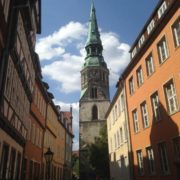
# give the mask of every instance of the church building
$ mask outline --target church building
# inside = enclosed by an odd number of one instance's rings
[[[80,108],[80,114],[79,112],[80,122],[80,151],[89,144],[94,143],[95,137],[99,137],[99,132],[102,126],[106,123],[105,119],[105,115],[109,106],[110,102],[109,89],[109,71],[105,62],[102,54],[103,48],[99,33],[94,4],[92,3],[91,7],[89,23],[87,42],[85,47],[86,51],[86,55],[82,70],[81,71],[81,92],[79,104]]]

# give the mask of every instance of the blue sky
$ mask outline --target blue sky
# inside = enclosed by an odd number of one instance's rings
[[[49,83],[50,91],[54,94],[55,100],[54,98],[55,103],[60,105],[62,110],[69,110],[71,104],[73,107],[73,128],[75,136],[73,149],[78,149],[79,115],[78,117],[79,108],[79,104],[78,104],[80,92],[80,71],[84,61],[85,53],[84,47],[87,36],[87,25],[89,18],[91,0],[67,0],[63,1],[57,0],[49,1],[51,0],[42,0],[42,30],[41,34],[37,36],[37,41],[36,50],[40,57],[40,58],[44,80]],[[120,74],[129,62],[129,49],[138,35],[152,12],[158,1],[159,0],[94,0],[96,10],[96,14],[101,35],[102,42],[104,49],[103,55],[110,71],[110,93],[112,98],[115,91],[115,85]]]

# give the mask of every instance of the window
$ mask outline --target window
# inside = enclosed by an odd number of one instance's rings
[[[4,10],[5,21],[6,20],[7,22],[9,10],[10,0],[5,0],[1,2]]]
[[[137,110],[135,109],[132,113],[134,125],[134,130],[136,134],[139,130],[138,118],[137,114]]]
[[[117,142],[118,148],[120,145],[120,140],[119,131],[117,131]]]
[[[113,126],[115,122],[115,113],[114,108],[112,111],[113,115],[112,113],[113,119]]]
[[[153,29],[155,25],[154,19],[153,18],[147,27],[147,33],[150,34]]]
[[[97,97],[97,88],[96,87],[92,87],[91,89],[91,93],[90,96],[92,99],[96,99]]]
[[[120,116],[121,112],[121,99],[119,97],[118,102],[118,116]]]
[[[125,95],[121,94],[120,98],[121,106],[120,104],[121,109],[121,113],[124,109],[124,96]]]
[[[172,28],[174,40],[175,47],[176,47],[180,46],[180,16],[173,25]]]
[[[15,167],[14,169],[15,165],[15,161],[16,153],[15,149],[12,148],[11,151],[10,159],[9,168],[9,174],[8,175],[9,179],[13,179],[14,173],[14,171]]]
[[[131,96],[134,92],[135,90],[134,87],[134,83],[133,78],[132,76],[129,80],[129,89]]]
[[[139,47],[140,48],[144,42],[145,40],[145,39],[144,35],[142,35],[138,43]]]
[[[146,150],[148,162],[148,170],[150,175],[156,174],[155,173],[155,164],[154,155],[152,147],[147,147]]]
[[[147,106],[146,102],[143,102],[141,105],[141,111],[143,123],[143,127],[146,128],[149,126],[149,120],[148,115]]]
[[[29,165],[29,179],[32,180],[33,178],[33,162],[34,161],[30,160]]]
[[[136,54],[137,52],[137,48],[135,47],[132,52],[131,55],[132,59]]]
[[[117,105],[115,105],[115,120],[117,120]]]
[[[167,8],[167,6],[166,1],[164,1],[158,10],[158,18],[160,19],[164,13]]]
[[[121,126],[120,131],[120,144],[123,144],[123,130]]]
[[[165,36],[160,40],[160,41],[157,46],[158,48],[159,62],[160,64],[164,62],[168,57],[169,55],[168,51],[167,44]]]
[[[123,123],[124,129],[124,138],[126,142],[128,138],[128,134],[126,122]]]
[[[19,176],[21,173],[21,155],[19,152],[17,156],[16,167],[16,173],[15,177],[17,177],[14,179],[19,180]]]
[[[25,179],[26,175],[27,171],[26,173],[27,165],[27,159],[25,158],[23,158],[22,166],[21,170],[22,168],[22,179]]]
[[[170,80],[166,85],[165,83],[164,88],[166,99],[167,104],[169,113],[171,114],[177,111],[178,110],[178,106],[177,101],[176,93],[174,85],[173,80]]]
[[[114,137],[115,149],[117,148],[117,142],[116,138],[116,134],[115,132]]]
[[[137,77],[137,82],[138,86],[141,86],[142,85],[144,81],[143,78],[143,74],[141,66],[137,69],[136,73]]]
[[[160,105],[159,101],[158,92],[155,92],[155,93],[151,95],[151,102],[153,114],[153,119],[155,122],[160,120],[161,115],[160,112]]]
[[[2,149],[2,154],[1,159],[0,163],[1,161],[0,172],[0,176],[3,178],[5,178],[7,171],[7,165],[9,153],[9,146],[8,145],[4,143]]]
[[[166,144],[165,143],[162,143],[158,144],[158,151],[160,160],[161,170],[163,174],[169,174],[169,170],[170,172],[169,168],[169,164],[167,155]]]
[[[154,65],[153,61],[152,52],[146,59],[146,66],[147,72],[147,76],[151,76],[149,75],[153,74],[154,70]]]
[[[94,105],[92,109],[92,120],[97,120],[98,118],[98,110],[96,105]]]
[[[176,137],[178,138],[173,139],[174,150],[175,156],[174,156],[176,161],[180,161],[180,137]]]
[[[137,153],[137,157],[138,167],[138,171],[139,175],[143,175],[144,173],[144,168],[143,159],[142,150],[139,150],[135,153]]]

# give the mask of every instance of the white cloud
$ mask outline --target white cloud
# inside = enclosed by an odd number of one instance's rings
[[[83,59],[79,56],[67,54],[64,54],[61,59],[62,60],[52,62],[51,64],[45,65],[42,69],[43,74],[48,76],[52,79],[57,81],[61,83],[60,91],[66,93],[68,93],[80,90],[80,71],[83,61]]]
[[[79,40],[81,40],[84,35],[86,34],[87,30],[86,25],[82,24],[78,22],[69,22],[68,24],[62,27],[57,31],[56,31],[52,34],[46,37],[38,39],[37,41],[36,48],[36,52],[39,54],[40,58],[41,61],[46,60],[50,60],[55,57],[59,57],[65,53],[65,47],[72,43],[72,41]]]
[[[101,38],[102,40],[104,51],[104,57],[110,71],[110,85],[114,85],[117,81],[119,76],[122,71],[127,65],[128,64],[130,59],[129,56],[129,50],[130,46],[128,44],[122,43],[119,41],[119,37],[115,33],[111,32],[106,33],[102,32]]]
[[[70,23],[62,27],[56,32],[53,33],[53,34],[39,40],[37,44],[37,52],[39,52],[40,58],[42,60],[48,59],[49,60],[53,59],[52,63],[46,64],[42,67],[43,76],[44,75],[48,76],[51,79],[60,82],[60,91],[64,93],[68,93],[80,91],[80,71],[84,62],[85,52],[84,46],[86,41],[87,35],[87,24],[82,24],[78,22],[70,22]],[[115,85],[119,77],[120,73],[125,67],[129,62],[129,45],[124,43],[120,42],[118,35],[112,32],[105,32],[101,31],[101,37],[102,41],[104,50],[103,55],[106,62],[110,71],[110,85]],[[77,51],[73,52],[71,48],[72,44],[73,44]]]
[[[75,136],[73,140],[73,150],[78,150],[79,148],[79,104],[78,102],[70,103],[66,103],[56,100],[55,99],[55,104],[60,105],[61,109],[61,111],[70,111],[70,107],[72,104],[73,116],[73,123],[72,121],[73,127],[73,133]]]

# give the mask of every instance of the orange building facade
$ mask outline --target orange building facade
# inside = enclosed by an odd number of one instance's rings
[[[132,156],[134,169],[134,176],[136,180],[145,179],[170,180],[180,179],[180,98],[180,7],[180,1],[174,0],[160,0],[157,6],[130,50],[131,56],[131,62],[125,70],[122,75],[125,82],[127,103],[128,114]]]
[[[47,105],[48,101],[48,97],[43,84],[40,78],[40,74],[38,74],[36,80],[35,86],[34,88],[33,101],[31,104],[31,108],[29,120],[28,133],[25,149],[24,156],[24,167],[23,165],[24,171],[24,180],[33,179],[43,179],[44,174],[43,163],[43,144],[45,128],[46,118]],[[40,72],[40,68],[39,71],[37,72]]]

